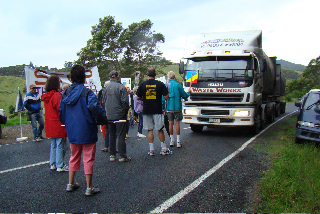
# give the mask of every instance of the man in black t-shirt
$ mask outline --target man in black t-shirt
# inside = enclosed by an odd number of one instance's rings
[[[161,143],[161,150],[160,155],[167,155],[173,153],[167,147],[165,142],[164,127],[164,118],[162,106],[162,96],[167,100],[169,96],[168,91],[164,83],[159,81],[155,80],[156,72],[154,68],[149,68],[147,72],[148,80],[141,83],[139,86],[137,93],[137,100],[143,100],[143,127],[148,131],[147,134],[150,150],[149,155],[154,157],[155,153],[154,144],[153,145],[154,136],[153,129],[156,129],[158,132],[159,139]]]

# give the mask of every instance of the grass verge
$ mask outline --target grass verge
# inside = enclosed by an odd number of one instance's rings
[[[294,141],[296,117],[293,116],[289,118],[281,125],[272,130],[273,133],[268,135],[273,137],[270,141],[265,144],[258,143],[258,150],[268,153],[271,161],[269,171],[262,172],[264,176],[259,185],[258,198],[253,208],[253,212],[258,213],[311,213],[320,212],[320,155],[319,146],[312,143],[295,144]],[[268,138],[262,140],[268,142]]]

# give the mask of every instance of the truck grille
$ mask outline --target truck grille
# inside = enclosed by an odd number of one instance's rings
[[[221,115],[228,116],[229,116],[229,110],[201,110],[201,115],[216,115],[223,116]]]
[[[229,94],[231,95],[225,94],[192,94],[190,95],[190,99],[193,101],[208,101],[225,102],[242,102],[244,95],[243,93],[239,94]]]

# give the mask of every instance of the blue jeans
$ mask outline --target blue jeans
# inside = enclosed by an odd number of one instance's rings
[[[51,142],[50,159],[50,165],[55,165],[57,168],[62,167],[63,167],[64,163],[63,164],[64,150],[64,143],[62,142],[62,138],[51,138]]]
[[[37,136],[42,136],[42,132],[44,128],[44,120],[42,115],[41,112],[37,112],[39,113],[33,113],[30,115],[31,119],[31,123],[34,136],[34,138],[39,137]],[[39,128],[37,128],[37,120],[39,124]]]
[[[138,127],[138,133],[142,134],[143,124],[143,112],[139,112],[141,113],[138,113],[139,122]]]

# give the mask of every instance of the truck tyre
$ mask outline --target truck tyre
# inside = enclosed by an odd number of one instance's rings
[[[280,105],[280,113],[283,114],[285,113],[286,109],[286,102],[281,102]]]
[[[275,118],[275,108],[274,107],[276,106],[272,105],[270,110],[269,113],[268,115],[267,113],[267,122],[270,123],[274,122]]]
[[[261,130],[265,129],[267,121],[265,120],[267,120],[267,116],[265,111],[262,111],[261,116],[261,123],[260,130]],[[262,118],[262,114],[264,114],[263,116]]]
[[[261,118],[260,113],[257,113],[255,116],[254,120],[254,124],[251,128],[251,130],[252,134],[256,134],[255,135],[259,133],[261,129]]]
[[[281,112],[281,107],[280,103],[278,104],[276,104],[275,107],[275,117],[276,117],[280,116]]]
[[[196,125],[190,124],[191,130],[194,132],[202,132],[203,129],[203,125]]]

